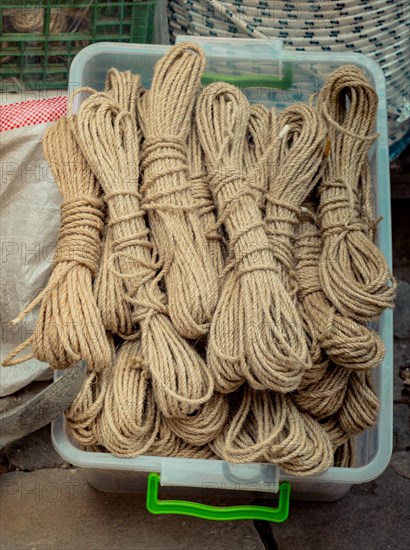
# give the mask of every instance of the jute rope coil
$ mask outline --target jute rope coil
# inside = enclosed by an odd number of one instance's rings
[[[342,468],[349,468],[354,466],[355,460],[355,453],[354,438],[350,438],[338,447],[337,448],[334,455],[334,466]]]
[[[375,424],[379,407],[379,401],[377,395],[375,394],[371,371],[356,371],[351,373],[345,398],[337,415],[342,430],[350,436],[354,436],[359,434]]]
[[[315,335],[320,345],[332,361],[343,368],[356,370],[373,368],[380,365],[384,356],[384,346],[380,337],[372,330],[366,326],[338,312],[328,300],[322,289],[319,276],[322,244],[320,232],[313,218],[309,220],[306,216],[300,223],[298,229],[298,236],[295,249],[296,265],[296,275],[298,286],[298,296],[305,313],[309,319]]]
[[[82,359],[86,360],[90,371],[101,371],[111,364],[111,350],[93,293],[92,284],[101,257],[101,242],[104,214],[104,206],[99,187],[91,170],[81,153],[70,126],[70,119],[62,118],[53,125],[46,133],[43,142],[44,154],[49,163],[58,187],[63,197],[61,208],[61,224],[57,246],[53,261],[53,270],[46,288],[20,314],[11,324],[17,324],[23,320],[26,315],[39,304],[40,310],[33,335],[20,345],[4,359],[3,366],[15,365],[34,357],[49,364],[55,369],[65,369]],[[33,352],[23,357],[17,357],[30,344]]]
[[[132,320],[131,306],[126,300],[126,287],[123,279],[115,275],[115,271],[119,272],[118,257],[113,258],[113,243],[112,226],[108,223],[105,228],[102,258],[95,280],[95,295],[105,328],[113,333],[118,334],[127,339],[137,332]],[[111,96],[125,110],[129,112],[136,118],[137,114],[136,106],[142,90],[139,76],[133,74],[129,71],[121,72],[113,68],[108,71],[105,86],[105,92]]]
[[[241,92],[233,86],[217,83],[205,88],[198,100],[196,119],[198,131],[208,167],[209,181],[217,208],[219,224],[223,224],[229,237],[229,253],[231,261],[211,327],[208,345],[208,365],[215,377],[217,390],[229,393],[238,388],[246,378],[253,388],[261,390],[267,388],[282,392],[288,392],[296,389],[310,360],[309,354],[301,322],[292,299],[284,288],[278,275],[278,271],[254,192],[244,174],[243,162],[250,111],[248,102]]]
[[[120,456],[135,456],[146,453],[153,444],[158,434],[161,420],[160,412],[157,406],[154,395],[149,371],[144,364],[141,354],[139,341],[127,341],[121,346],[112,369],[111,379],[104,398],[104,405],[99,420],[95,423],[94,432],[97,441],[109,451]]]
[[[103,324],[106,330],[119,335],[126,339],[131,335],[136,333],[136,329],[133,321],[132,314],[129,303],[125,300],[126,292],[124,281],[114,273],[119,270],[118,258],[113,258],[113,238],[111,228],[106,225],[103,240],[101,261],[94,282],[94,293],[97,305],[100,311]]]
[[[208,246],[200,219],[199,208],[192,192],[187,163],[187,139],[191,128],[194,105],[205,63],[204,53],[197,45],[186,43],[173,47],[156,65],[151,88],[146,94],[146,104],[144,126],[145,131],[141,164],[143,183],[141,190],[144,198],[143,205],[148,214],[152,236],[164,266],[164,279],[167,291],[170,317],[180,334],[186,338],[195,339],[206,334],[218,300],[218,273],[210,260]]]
[[[10,17],[10,22],[14,30],[15,31],[21,33],[43,33],[45,16],[43,7],[25,8],[12,8],[4,11],[3,15],[6,15]],[[50,17],[48,31],[49,34],[59,34],[67,31],[68,24],[68,10],[54,8],[50,8]]]
[[[65,413],[65,417],[67,422],[67,428],[76,441],[85,447],[92,448],[99,443],[95,431],[98,424],[105,405],[105,396],[112,382],[112,365],[115,359],[115,346],[112,338],[108,335],[108,340],[110,345],[111,357],[110,365],[99,371],[94,371],[89,369],[85,380],[78,394],[68,409]]]
[[[277,122],[279,132],[277,136],[279,143],[274,151],[270,167],[269,190],[266,196],[266,222],[268,235],[275,257],[280,268],[280,278],[290,293],[295,288],[294,273],[294,251],[295,229],[299,222],[300,207],[316,185],[321,175],[321,167],[324,155],[325,126],[316,111],[312,108],[303,104],[289,105],[278,117]]]
[[[184,458],[209,459],[213,459],[217,458],[215,454],[208,445],[199,446],[188,443],[173,433],[165,423],[161,423],[157,437],[150,449],[148,454],[153,455],[166,456]]]
[[[299,411],[288,396],[278,393],[266,391],[256,391],[245,384],[236,397],[236,407],[230,419],[222,433],[210,445],[213,451],[224,460],[235,463],[266,461],[275,463],[288,473],[300,476],[320,473],[332,465],[333,461],[333,451],[331,442],[326,432],[315,419],[309,415]]]
[[[367,156],[371,145],[377,136],[373,134],[377,109],[377,95],[359,68],[347,66],[336,70],[328,78],[318,97],[318,109],[326,122],[328,129],[330,152],[327,164],[327,170],[321,188],[320,217],[323,245],[320,266],[320,283],[329,300],[346,317],[365,322],[377,318],[384,309],[393,307],[395,284],[385,258],[369,237],[368,220],[359,216],[360,209],[358,197],[361,179],[368,176]]]
[[[209,400],[213,392],[212,378],[201,358],[189,344],[178,334],[170,321],[164,295],[158,287],[157,264],[153,255],[153,250],[141,205],[141,197],[138,190],[139,172],[139,155],[138,136],[134,117],[105,94],[98,92],[82,103],[77,120],[77,138],[84,154],[102,185],[109,208],[109,221],[113,231],[113,252],[119,261],[120,271],[116,275],[123,278],[127,288],[127,297],[133,309],[133,321],[139,324],[141,332],[141,354],[152,375],[154,390],[158,405],[165,416],[183,416],[193,412]]]

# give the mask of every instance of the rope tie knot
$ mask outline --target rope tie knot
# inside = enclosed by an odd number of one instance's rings
[[[64,201],[61,206],[61,224],[57,247],[53,262],[56,265],[63,262],[71,262],[84,265],[94,274],[97,272],[101,250],[101,236],[103,231],[104,221],[103,200],[91,197],[80,197],[75,199],[69,199]]]
[[[156,179],[161,176],[176,173],[183,171],[186,172],[188,167],[187,154],[187,146],[186,142],[177,136],[170,134],[162,134],[164,135],[147,136],[144,142],[143,149],[140,159],[140,170],[145,171],[154,163],[158,161],[170,161],[167,171],[163,170],[159,175],[156,173]],[[148,180],[143,182],[141,193],[147,192],[155,180]]]
[[[299,222],[300,209],[289,203],[275,198],[271,193],[266,194],[266,200],[270,205],[265,218],[266,224],[266,232],[269,237],[276,260],[280,262],[288,273],[292,272],[294,261],[294,250],[295,228]]]
[[[218,207],[217,225],[220,226],[224,224],[232,214],[241,210],[242,206],[242,202],[245,197],[250,197],[255,200],[255,191],[247,185],[247,181],[243,172],[234,168],[228,168],[224,169],[220,168],[211,172],[209,176],[209,182]]]

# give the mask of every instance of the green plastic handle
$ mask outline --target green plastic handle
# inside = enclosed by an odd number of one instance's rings
[[[284,73],[283,78],[278,78],[273,76],[261,74],[241,75],[233,75],[208,72],[203,73],[201,80],[202,84],[209,84],[214,82],[223,81],[239,87],[263,87],[283,89],[287,89],[291,87],[293,82],[292,67],[290,63],[284,63]]]
[[[146,498],[146,506],[148,511],[153,514],[167,514],[191,516],[203,519],[221,521],[244,520],[263,520],[278,523],[286,521],[289,514],[290,488],[289,482],[281,482],[279,490],[279,500],[277,508],[271,508],[263,506],[254,506],[250,505],[240,506],[216,507],[188,501],[178,500],[159,500],[158,495],[160,476],[158,473],[150,473],[148,477],[147,493]]]

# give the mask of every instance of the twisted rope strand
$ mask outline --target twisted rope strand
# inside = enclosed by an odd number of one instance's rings
[[[109,451],[119,456],[135,456],[146,453],[153,444],[158,434],[161,418],[155,400],[149,371],[145,366],[141,357],[139,341],[127,341],[121,347],[112,370],[112,376],[104,398],[104,403],[100,417],[94,428],[94,433],[97,441]]]
[[[132,320],[131,307],[126,300],[126,287],[123,279],[114,274],[120,271],[117,258],[112,259],[113,251],[113,243],[112,226],[106,223],[102,257],[94,285],[94,291],[103,322],[106,329],[127,339],[136,335],[136,330]],[[105,93],[121,106],[123,110],[130,112],[135,119],[137,115],[137,103],[142,92],[141,84],[139,75],[134,75],[129,71],[121,72],[113,68],[108,71],[105,86]]]
[[[220,282],[223,271],[225,262],[224,255],[224,251],[222,247],[222,237],[218,229],[216,218],[215,206],[210,188],[207,182],[207,177],[203,155],[196,126],[197,125],[193,124],[188,139],[188,156],[190,175],[190,181],[193,195],[197,205],[202,225],[208,242],[209,255]]]
[[[250,107],[250,112],[248,130],[248,147],[245,148],[245,167],[251,187],[254,191],[259,207],[264,215],[265,209],[265,196],[268,190],[268,178],[270,157],[272,150],[276,145],[275,140],[271,140],[272,129],[276,124],[276,114],[274,109],[270,110],[262,105],[252,104]]]

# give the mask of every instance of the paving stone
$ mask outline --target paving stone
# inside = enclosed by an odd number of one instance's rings
[[[410,407],[406,404],[399,404],[395,403],[394,406],[393,431],[393,450],[396,451],[405,450],[410,448]]]
[[[397,276],[397,268],[410,265],[410,256],[408,244],[410,237],[410,226],[408,222],[408,218],[410,199],[401,199],[391,201],[392,223],[392,233],[393,237],[392,241],[393,249],[393,256],[394,270]],[[407,186],[410,190],[410,185],[408,182]],[[406,180],[409,180],[408,175]]]
[[[394,402],[410,403],[410,386],[408,376],[409,371],[410,373],[410,340],[396,339],[394,343]]]
[[[391,466],[396,473],[402,477],[407,478],[405,479],[410,479],[410,451],[401,451],[393,453],[391,461]]]
[[[237,522],[207,522],[203,520],[181,516],[153,516],[147,512],[143,495],[116,494],[102,493],[91,488],[82,478],[77,470],[42,470],[35,472],[11,472],[0,477],[0,498],[2,509],[0,517],[1,550],[62,550],[74,548],[81,550],[111,550],[116,547],[125,550],[231,550],[237,548],[243,550],[263,550],[263,545],[251,521]]]
[[[36,381],[31,383],[17,392],[11,395],[4,397],[0,398],[0,414],[22,405],[48,386],[51,383],[48,381]]]
[[[410,283],[405,280],[399,280],[398,283],[395,305],[394,318],[394,334],[396,338],[404,339],[410,338]]]
[[[408,550],[410,537],[410,481],[398,475],[390,467],[383,475],[373,482],[353,487],[347,495],[339,501],[331,503],[291,502],[291,510],[288,522],[270,526],[279,550],[366,550]]]
[[[51,440],[50,425],[47,425],[23,438],[11,443],[4,448],[4,453],[10,468],[15,469],[30,471],[48,468],[68,467],[68,463],[63,460],[53,447]]]

